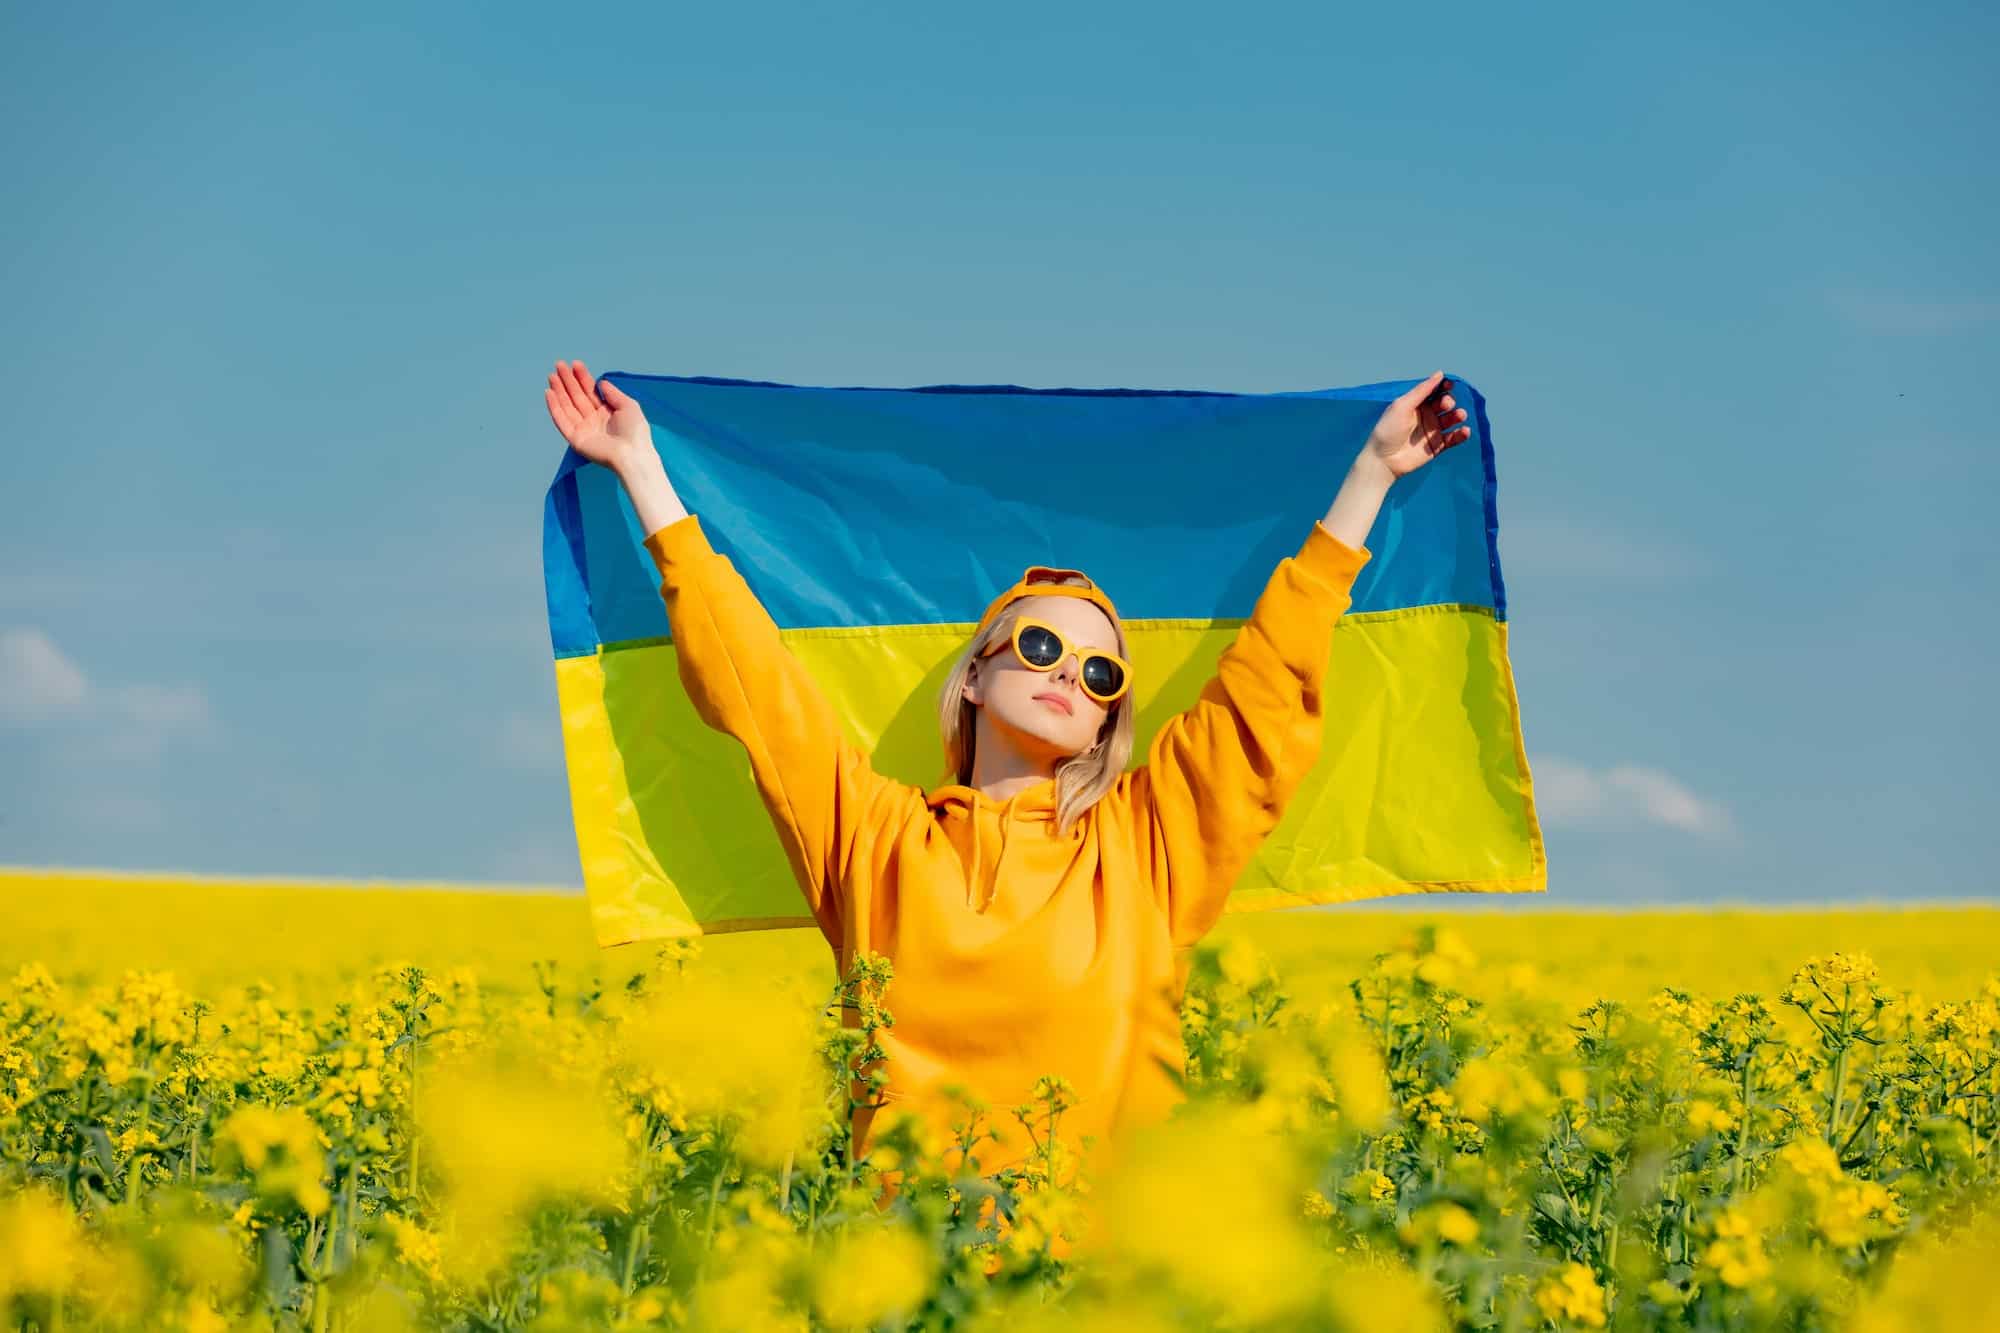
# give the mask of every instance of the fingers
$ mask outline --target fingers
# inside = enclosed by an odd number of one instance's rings
[[[545,390],[545,399],[551,418],[566,439],[574,440],[578,421],[575,413],[570,405],[566,394],[560,394],[553,386]]]
[[[582,419],[569,392],[565,377],[560,371],[549,374],[545,397],[552,417],[565,436],[573,441],[581,425]]]
[[[556,388],[566,396],[572,408],[581,420],[587,420],[602,408],[591,393],[587,374],[581,361],[566,363],[558,360],[556,373],[551,377]]]
[[[1419,382],[1398,399],[1399,403],[1416,404],[1429,396],[1439,385],[1444,373],[1440,369]]]
[[[1442,434],[1449,434],[1457,424],[1465,421],[1469,415],[1467,409],[1456,406],[1456,399],[1448,392],[1453,383],[1447,379],[1439,383],[1434,391],[1436,395],[1435,401],[1427,401],[1419,409],[1420,416],[1427,417],[1431,427]],[[1467,428],[1466,435],[1459,438],[1469,437],[1471,431]]]
[[[608,405],[615,410],[623,408],[629,405],[636,406],[635,401],[607,379],[598,379],[597,388]]]
[[[573,396],[579,400],[582,412],[589,417],[605,410],[595,392],[595,381],[580,358],[570,362]]]

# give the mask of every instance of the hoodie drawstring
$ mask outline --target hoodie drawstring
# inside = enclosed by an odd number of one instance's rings
[[[990,889],[984,882],[981,873],[980,817],[976,802],[970,811],[973,828],[973,859],[972,872],[968,879],[967,905],[982,913],[988,908],[997,892],[997,883],[1004,865],[1011,814],[1016,798],[1009,798],[1000,809],[1001,837],[999,858],[995,861]]]
[[[972,791],[960,804],[965,816],[972,824],[972,847],[965,902],[967,907],[976,912],[986,912],[997,896],[1000,879],[1004,877],[1011,838],[1015,823],[1042,821],[1054,826],[1055,811],[1047,805],[1052,793],[1033,788],[1017,793],[999,804],[1000,844],[997,857],[988,870],[983,847],[981,796]],[[1070,834],[1071,842],[1080,839],[1084,833],[1080,823]],[[1021,814],[1023,800],[1029,800],[1032,807],[1027,815]]]
[[[1004,801],[999,812],[1001,829],[999,854],[994,864],[989,884],[982,874],[980,819],[976,800],[969,810],[973,830],[972,834],[973,848],[972,869],[968,879],[967,905],[977,912],[985,912],[997,895],[998,881],[1004,870],[1005,860],[1015,805],[1019,798],[1018,794]]]
[[[966,906],[973,909],[975,896],[979,883],[980,857],[980,824],[976,804],[969,809],[969,816],[972,827],[972,866],[967,878]]]

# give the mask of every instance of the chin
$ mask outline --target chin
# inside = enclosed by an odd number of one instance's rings
[[[1065,734],[1061,725],[1063,720],[1051,715],[1039,704],[1033,704],[1028,724],[1014,723],[1014,730],[1040,742],[1061,759],[1068,759],[1088,748],[1088,739],[1079,741],[1073,735]]]

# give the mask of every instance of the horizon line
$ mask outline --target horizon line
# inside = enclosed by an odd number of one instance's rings
[[[219,886],[359,889],[537,895],[586,899],[585,886],[539,882],[336,876],[271,875],[165,870],[139,870],[111,867],[45,866],[0,864],[0,877],[99,878],[207,883]],[[2000,896],[1914,899],[1848,898],[1763,902],[1739,899],[1608,900],[1596,899],[1560,900],[1545,892],[1499,904],[1453,908],[1498,914],[1517,912],[1681,912],[1722,910],[1779,913],[1848,910],[1902,911],[1979,909],[2000,910]],[[1467,904],[1493,895],[1432,891],[1339,903],[1301,904],[1289,910],[1410,912],[1435,899]]]

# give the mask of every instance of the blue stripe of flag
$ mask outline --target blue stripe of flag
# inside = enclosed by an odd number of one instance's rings
[[[1101,583],[1127,618],[1247,618],[1275,563],[1296,551],[1332,500],[1382,407],[1416,380],[1293,393],[1237,394],[1190,390],[1034,389],[1011,385],[940,385],[901,389],[800,386],[730,379],[614,373],[604,376],[642,404],[669,476],[717,550],[729,556],[781,628],[970,622],[1031,563],[1083,568]],[[1453,395],[1468,411],[1473,437],[1393,488],[1366,543],[1374,556],[1354,584],[1354,612],[1459,602],[1506,611],[1497,555],[1492,446],[1483,395],[1455,374]],[[567,450],[545,503],[544,561],[553,647],[558,657],[594,652],[598,644],[669,635],[667,621],[637,519],[614,476]]]

